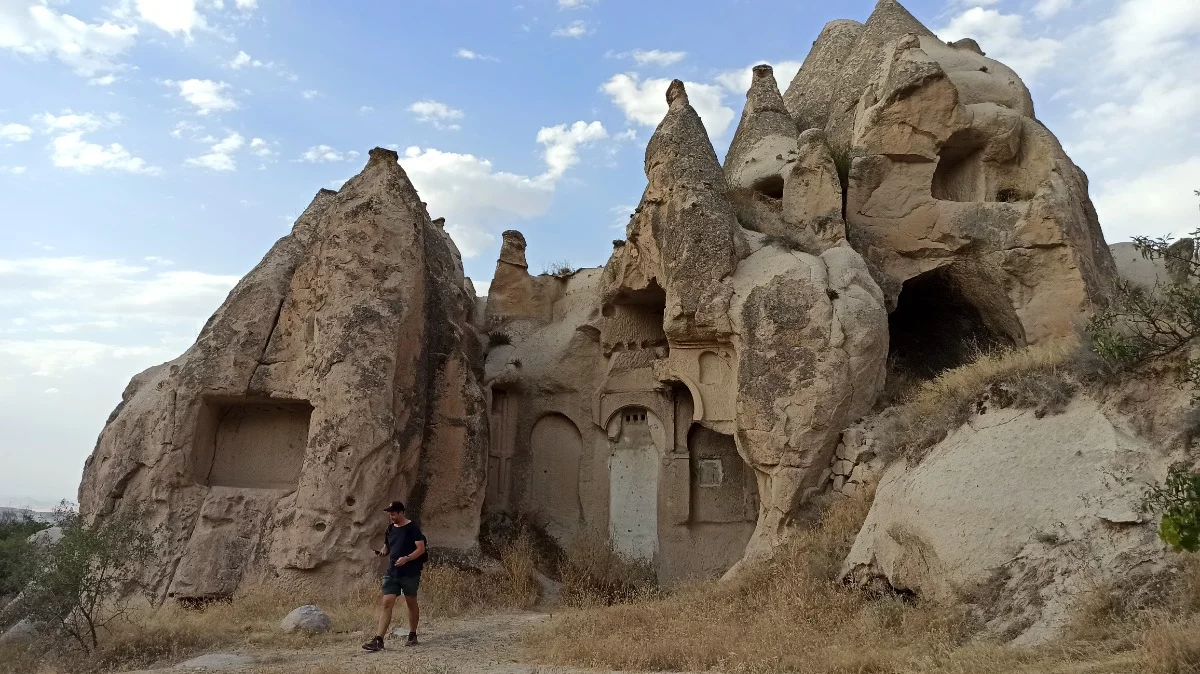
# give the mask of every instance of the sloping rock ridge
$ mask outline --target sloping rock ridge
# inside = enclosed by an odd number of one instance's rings
[[[180,597],[229,596],[246,584],[293,583],[339,587],[362,575],[382,534],[380,511],[393,498],[407,499],[434,546],[473,547],[485,485],[487,435],[479,337],[469,323],[475,300],[465,287],[459,255],[448,235],[429,216],[392,151],[375,149],[364,170],[337,192],[322,189],[294,226],[238,284],[203,329],[195,344],[178,358],[135,376],[105,427],[86,466],[80,490],[81,511],[88,517],[102,516],[116,508],[140,507],[163,538],[165,559],[146,578],[161,595]]]

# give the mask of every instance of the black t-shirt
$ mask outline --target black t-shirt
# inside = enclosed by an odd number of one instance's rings
[[[399,577],[414,576],[420,573],[427,556],[427,552],[419,557],[410,560],[401,567],[396,567],[395,562],[401,557],[412,554],[416,549],[416,542],[426,540],[418,524],[410,520],[407,524],[400,526],[389,524],[385,536],[385,545],[389,552],[389,564],[388,575]]]

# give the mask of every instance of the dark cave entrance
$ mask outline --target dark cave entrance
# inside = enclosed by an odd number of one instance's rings
[[[905,281],[896,308],[889,317],[889,379],[932,379],[942,372],[969,363],[982,353],[1014,345],[1013,339],[993,330],[979,307],[969,299],[956,279],[951,267],[946,266],[925,273]]]

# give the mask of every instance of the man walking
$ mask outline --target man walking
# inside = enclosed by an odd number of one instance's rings
[[[384,638],[391,623],[393,608],[398,596],[403,595],[407,607],[410,630],[404,646],[418,646],[417,631],[419,619],[418,591],[421,571],[426,557],[426,540],[417,523],[406,518],[404,503],[395,501],[386,509],[390,522],[386,531],[383,549],[374,551],[377,556],[387,555],[389,559],[388,571],[382,578],[382,593],[375,636],[362,647],[370,652],[384,649]]]

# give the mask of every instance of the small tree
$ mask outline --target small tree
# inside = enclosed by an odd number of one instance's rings
[[[49,524],[35,520],[27,514],[0,522],[0,596],[15,594],[21,590],[24,564],[29,555],[29,547],[28,538],[36,532],[49,527]]]
[[[1091,319],[1088,328],[1094,350],[1113,371],[1120,371],[1154,360],[1183,357],[1178,371],[1180,384],[1200,389],[1200,360],[1191,356],[1187,349],[1200,332],[1200,260],[1197,256],[1195,242],[1200,233],[1199,229],[1192,231],[1192,237],[1173,242],[1170,237],[1153,237],[1137,236],[1133,238],[1134,247],[1146,260],[1163,260],[1169,279],[1160,281],[1151,289],[1124,279],[1116,279],[1110,304]]]
[[[115,513],[90,526],[64,502],[55,513],[63,534],[58,544],[33,548],[25,593],[25,601],[31,619],[36,622],[57,625],[86,651],[93,651],[99,643],[99,633],[128,612],[128,599],[136,584],[135,579],[143,564],[156,556],[157,550],[153,537],[143,526],[141,510],[131,508]]]
[[[1168,476],[1163,484],[1151,488],[1145,496],[1144,510],[1162,513],[1159,531],[1160,538],[1177,551],[1195,552],[1200,549],[1200,475],[1191,472],[1182,464],[1176,464],[1169,469]]]

